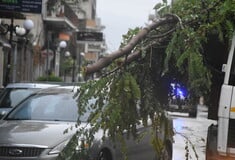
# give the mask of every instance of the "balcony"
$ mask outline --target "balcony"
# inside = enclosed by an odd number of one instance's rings
[[[47,4],[46,5],[46,13],[43,19],[45,24],[46,24],[48,30],[52,30],[54,31],[59,30],[57,31],[66,30],[75,30],[78,28],[79,22],[79,21],[76,15],[66,2],[52,0],[48,0]]]

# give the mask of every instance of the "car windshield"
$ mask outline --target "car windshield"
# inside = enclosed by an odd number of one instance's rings
[[[15,106],[22,100],[28,96],[36,90],[38,89],[36,88],[7,88],[3,91],[2,92],[0,96],[0,108],[11,108]]]
[[[27,100],[22,103],[5,118],[7,120],[34,120],[53,121],[63,121],[76,122],[78,117],[78,109],[76,100],[70,92],[70,94],[66,93],[61,93],[59,94],[42,94],[29,97]],[[79,116],[80,120],[82,121],[86,121],[88,116],[88,114],[84,114],[83,116]]]

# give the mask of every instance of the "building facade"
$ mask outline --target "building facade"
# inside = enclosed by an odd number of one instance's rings
[[[75,1],[73,0],[69,1],[53,0],[42,0],[42,14],[19,13],[25,18],[20,19],[17,17],[13,17],[14,21],[14,25],[22,26],[25,19],[31,19],[34,23],[34,27],[26,37],[21,37],[14,34],[12,40],[9,44],[9,34],[1,35],[0,42],[0,86],[4,84],[8,76],[8,82],[36,81],[38,77],[53,75],[60,77],[65,81],[70,82],[75,82],[79,81],[84,77],[81,77],[81,71],[82,65],[89,63],[94,63],[105,50],[105,40],[102,33],[103,27],[100,22],[100,19],[96,17],[96,0],[79,0]],[[101,39],[85,39],[79,40],[78,37],[82,33],[88,33],[93,35],[97,34],[102,35]],[[9,17],[0,17],[1,21],[0,30],[4,28],[4,24],[10,24],[11,18]],[[66,42],[66,48],[61,48],[60,43],[62,41]],[[7,55],[11,55],[10,64],[8,60],[9,56]]]

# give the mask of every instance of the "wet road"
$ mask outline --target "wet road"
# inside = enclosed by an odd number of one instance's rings
[[[202,112],[198,114],[197,118],[192,118],[188,117],[188,114],[184,113],[185,114],[179,113],[170,113],[173,119],[173,121],[175,132],[174,140],[175,142],[173,145],[173,160],[205,160],[205,151],[206,143],[207,129],[209,125],[213,123],[214,123],[215,125],[216,121],[210,120],[207,119],[207,113]]]

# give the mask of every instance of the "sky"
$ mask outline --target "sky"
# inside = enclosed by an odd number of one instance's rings
[[[148,21],[148,15],[154,13],[153,9],[156,4],[163,1],[159,0],[97,0],[97,16],[102,19],[101,20],[101,24],[105,26],[105,29],[103,30],[108,48],[108,52],[112,52],[118,50],[123,35],[127,33],[129,29],[133,29],[136,27],[143,27],[147,25],[145,25]]]

